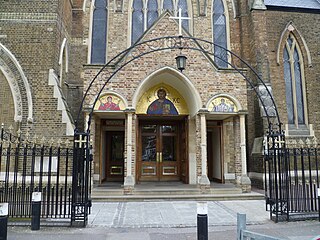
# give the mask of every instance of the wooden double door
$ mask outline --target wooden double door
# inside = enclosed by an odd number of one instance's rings
[[[139,125],[139,141],[138,154],[139,152],[138,161],[138,181],[180,181],[178,180],[186,181],[186,137],[185,129],[183,125],[183,121],[169,122],[141,121]]]

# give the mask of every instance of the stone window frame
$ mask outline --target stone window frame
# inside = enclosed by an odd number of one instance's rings
[[[91,62],[92,44],[93,26],[93,17],[95,8],[95,4],[96,0],[92,0],[90,8],[89,28],[88,47],[87,64],[92,64]],[[110,9],[109,1],[107,0],[106,1],[106,5],[107,17],[106,22],[107,20],[106,29],[106,42],[105,63],[103,63],[103,64],[107,63],[108,55],[108,31],[109,27]]]
[[[277,65],[282,67],[280,71],[282,72],[282,79],[284,82],[284,66],[283,61],[280,61],[280,59],[283,60],[283,55],[284,49],[286,45],[287,40],[290,35],[293,36],[296,44],[300,62],[302,88],[303,102],[305,122],[304,124],[297,124],[298,120],[295,120],[294,124],[288,124],[288,121],[285,125],[285,131],[287,136],[293,135],[292,136],[296,135],[294,129],[298,130],[302,130],[298,135],[314,136],[313,125],[309,123],[308,115],[307,100],[306,84],[305,71],[307,67],[312,67],[312,61],[310,52],[308,47],[304,38],[298,30],[294,25],[292,21],[290,21],[285,28],[281,35],[278,45],[276,58],[277,60]],[[295,109],[297,104],[294,104]],[[285,111],[287,114],[287,109]],[[303,127],[305,128],[303,131]],[[297,118],[297,116],[294,117]]]
[[[133,4],[134,0],[129,0],[128,9],[128,30],[127,45],[129,48],[132,44],[131,40],[132,36],[132,22]],[[189,24],[189,29],[187,29],[188,32],[192,34],[193,24],[193,17],[192,4],[191,0],[186,0],[187,4],[188,12],[188,17],[190,17]],[[147,10],[148,0],[142,0],[143,1],[144,25],[144,32],[141,36],[151,28],[147,28]],[[157,0],[158,6],[158,19],[160,18],[162,13],[166,11],[163,8],[163,4],[164,0]],[[174,9],[173,14],[175,16],[177,16],[178,12],[177,5],[178,7],[178,1],[180,0],[172,0]]]
[[[296,39],[292,33],[291,32],[288,36],[286,43],[285,42],[283,53],[286,49],[289,56],[290,74],[291,78],[290,80],[292,87],[292,96],[291,96],[293,104],[293,123],[298,129],[298,125],[302,124],[304,125],[308,125],[307,110],[306,101],[307,101],[306,97],[305,80],[304,67],[304,63],[302,53],[298,43]],[[302,91],[301,94],[302,94],[303,112],[304,123],[299,124],[298,115],[298,103],[297,96],[296,83],[297,85],[296,79],[296,75],[300,73],[301,80],[300,78]],[[299,60],[299,66],[300,70],[298,73],[295,69],[295,67],[294,52],[296,48],[298,54]],[[292,44],[290,47],[288,41],[290,39],[292,40]],[[284,63],[283,66],[284,68]],[[288,113],[288,108],[287,111]]]
[[[221,0],[222,3],[224,8],[224,15],[226,19],[226,39],[227,49],[230,50],[231,43],[230,34],[230,18],[228,10],[228,5],[226,0]],[[214,11],[213,7],[214,3],[215,0],[212,0],[211,3],[211,26],[212,32],[211,36],[212,38],[212,42],[214,42],[214,32],[213,19]],[[231,57],[229,53],[228,56],[228,62],[231,62]],[[236,12],[234,12],[234,17],[236,16]],[[230,65],[228,65],[227,68],[230,68]],[[232,4],[234,8],[236,7],[234,6],[236,5]],[[218,64],[217,66],[219,67]]]

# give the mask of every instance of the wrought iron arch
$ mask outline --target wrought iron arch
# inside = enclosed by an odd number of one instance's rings
[[[93,103],[90,109],[86,132],[90,131],[91,120],[94,107],[100,95],[107,84],[122,68],[139,58],[152,53],[171,49],[186,50],[192,50],[199,51],[209,56],[213,56],[227,63],[230,67],[238,72],[247,82],[255,92],[262,105],[269,125],[272,125],[271,117],[276,117],[278,127],[281,127],[280,117],[276,107],[275,101],[269,89],[263,80],[252,66],[233,52],[221,46],[209,41],[197,38],[178,36],[167,36],[144,41],[136,44],[121,52],[111,59],[102,67],[89,84],[85,92],[78,112],[75,131],[78,132],[78,124],[85,102],[87,98],[94,97]],[[273,109],[270,109],[263,100],[261,95],[255,87],[255,81],[263,85],[268,96],[272,103]],[[214,47],[223,49],[225,53],[231,55],[232,62],[224,60],[223,56],[214,53]],[[96,82],[104,82],[100,87],[99,93],[93,92],[92,87]],[[239,66],[235,65],[237,61],[241,65]]]

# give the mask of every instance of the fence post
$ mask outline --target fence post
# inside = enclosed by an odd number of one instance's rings
[[[320,188],[317,189],[318,199],[318,204],[319,218],[319,223],[320,221]]]
[[[208,221],[207,212],[208,214],[207,203],[205,202],[201,202],[197,203],[197,232],[198,240],[208,240]]]
[[[0,240],[7,240],[7,232],[8,214],[8,203],[1,203],[0,206]]]
[[[242,230],[245,230],[246,228],[246,214],[237,213],[237,240],[242,240]]]
[[[40,223],[41,205],[41,192],[33,192],[32,195],[32,211],[31,226],[31,230],[39,230],[40,228]]]

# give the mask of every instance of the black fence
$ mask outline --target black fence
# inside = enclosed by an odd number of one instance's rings
[[[272,133],[266,138],[265,151],[265,181],[266,199],[267,207],[270,211],[270,218],[276,222],[281,221],[286,221],[304,219],[320,218],[320,199],[318,195],[320,186],[319,170],[320,162],[320,149],[315,138],[311,140],[307,138],[306,139],[297,141],[293,140],[285,141],[285,136],[281,133]]]
[[[7,132],[2,127],[0,138],[0,202],[5,202],[9,203],[9,217],[14,218],[31,218],[31,204],[33,192],[41,192],[42,197],[41,204],[41,217],[45,218],[70,219],[72,212],[72,182],[73,160],[73,146],[67,142],[63,143],[59,141],[55,143],[52,140],[47,142],[43,139],[39,140],[36,136],[32,138],[27,134],[23,137],[18,134],[18,137],[12,134]]]

